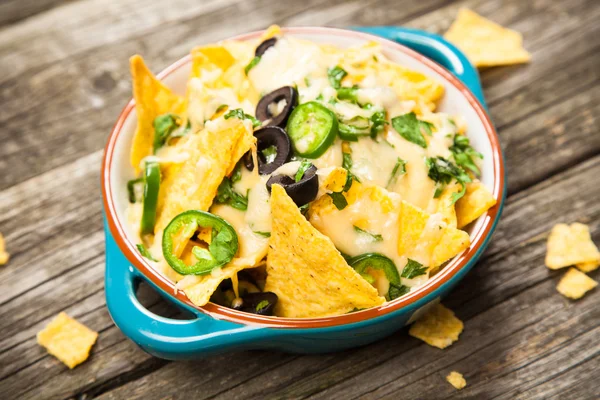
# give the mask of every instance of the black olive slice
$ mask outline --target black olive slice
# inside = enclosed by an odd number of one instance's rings
[[[289,161],[292,155],[292,149],[291,142],[288,135],[282,128],[275,126],[268,126],[254,131],[254,135],[257,139],[257,150],[259,169],[259,174],[264,175],[268,175],[284,164]],[[276,154],[275,159],[268,163],[262,151],[272,146],[276,147]],[[250,171],[254,169],[251,152],[248,152],[244,157],[244,164]]]
[[[286,175],[275,175],[270,177],[266,185],[269,192],[271,192],[271,188],[273,184],[278,184],[282,186],[298,207],[300,207],[314,200],[318,193],[319,184],[317,174],[316,176],[317,168],[312,164],[305,172],[301,180],[298,182]]]
[[[285,127],[289,117],[294,108],[298,105],[298,91],[293,86],[284,86],[262,97],[258,103],[256,109],[256,117],[261,121],[270,120],[269,126],[270,125]],[[277,104],[285,99],[285,106],[282,111],[275,115],[272,114],[270,107]]]
[[[255,56],[257,57],[261,57],[267,50],[269,48],[275,45],[277,41],[277,38],[273,37],[264,41],[260,44],[257,47],[255,51]]]
[[[240,310],[242,311],[260,315],[273,315],[273,311],[278,299],[277,295],[272,292],[259,292],[255,293],[248,293],[242,297],[243,302]]]

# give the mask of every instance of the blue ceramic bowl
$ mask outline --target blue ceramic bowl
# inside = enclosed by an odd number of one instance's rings
[[[505,185],[503,159],[497,135],[486,111],[478,74],[460,51],[437,35],[410,29],[391,27],[370,27],[347,30],[327,28],[295,28],[283,29],[287,34],[315,41],[345,46],[373,40],[382,43],[385,54],[392,60],[434,77],[446,85],[446,94],[440,105],[442,111],[465,116],[471,140],[475,148],[485,155],[481,179],[497,199],[497,205],[470,225],[471,247],[453,259],[423,286],[407,295],[378,307],[336,317],[308,319],[296,319],[260,316],[240,312],[211,303],[203,307],[195,307],[185,295],[141,257],[136,250],[133,236],[124,221],[127,198],[124,184],[134,176],[127,159],[136,122],[133,100],[129,102],[121,114],[108,140],[103,162],[102,181],[106,239],[106,278],[105,285],[107,306],[114,321],[124,334],[149,353],[165,359],[191,359],[218,352],[245,349],[272,349],[302,353],[330,352],[367,344],[389,335],[415,320],[431,305],[447,294],[470,270],[484,251],[500,215],[505,195]],[[195,315],[192,320],[173,320],[156,315],[144,308],[136,298],[136,285],[144,279],[165,297]],[[188,57],[177,62],[159,75],[169,86],[183,94],[191,63]],[[234,38],[240,40],[258,38],[260,31]]]

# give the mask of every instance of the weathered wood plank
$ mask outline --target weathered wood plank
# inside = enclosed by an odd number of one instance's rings
[[[37,14],[50,10],[55,7],[59,6],[70,1],[77,1],[75,0],[5,0],[0,5],[0,27],[10,24],[14,24]]]
[[[250,398],[261,395],[283,398],[296,398],[319,393],[318,398],[345,398],[358,396],[360,390],[374,390],[393,381],[407,385],[418,377],[427,376],[431,368],[457,368],[463,364],[453,365],[469,354],[477,354],[476,350],[485,350],[486,346],[493,352],[497,343],[506,343],[503,351],[508,351],[534,334],[552,329],[557,332],[550,344],[539,338],[539,346],[522,352],[523,357],[534,354],[543,347],[548,352],[582,328],[585,333],[586,324],[597,324],[594,305],[600,297],[599,291],[590,293],[583,302],[570,303],[561,297],[553,287],[559,274],[548,271],[543,264],[545,252],[545,236],[515,222],[527,217],[530,225],[534,225],[546,234],[553,224],[560,221],[597,221],[600,216],[600,205],[595,200],[600,193],[600,187],[588,184],[600,171],[600,156],[595,159],[566,172],[543,184],[535,186],[509,200],[498,234],[506,241],[501,252],[492,257],[483,259],[446,302],[466,321],[466,329],[459,342],[444,352],[430,348],[414,339],[406,337],[404,332],[367,347],[331,355],[298,357],[264,375],[261,370],[247,382],[221,394],[217,398]],[[152,374],[107,393],[106,398],[140,398],[156,392],[158,397],[170,390],[163,385],[179,376],[181,382],[198,380],[197,368],[184,368],[179,364],[170,364]],[[197,385],[188,384],[182,395],[198,397],[200,388],[211,393],[211,385],[203,382]],[[518,367],[518,362],[502,364],[503,371],[493,370],[489,374],[509,373],[511,365]],[[491,377],[468,376],[471,386]],[[571,190],[581,193],[580,201],[572,205]],[[600,238],[600,222],[592,225],[596,238]],[[571,329],[569,334],[564,333],[563,329]],[[530,209],[538,210],[534,216]]]
[[[80,56],[38,71],[30,72],[11,82],[0,93],[4,106],[0,111],[0,119],[7,118],[4,131],[7,137],[0,151],[0,168],[8,170],[7,174],[0,177],[0,188],[4,188],[43,171],[73,160],[89,152],[101,148],[119,110],[129,96],[129,79],[126,59],[140,49],[149,48],[144,53],[155,70],[184,54],[194,44],[227,36],[233,32],[223,32],[213,15],[199,17],[185,24],[169,25],[117,45],[85,52]],[[586,33],[585,37],[566,38],[555,46],[552,39],[552,49],[558,48],[567,59],[572,55],[571,50],[581,55],[597,35],[597,24],[589,23],[580,30]],[[566,87],[549,87],[543,102],[539,102],[526,96],[524,100],[538,109],[553,101],[565,98],[565,92],[578,84],[583,85],[590,80],[588,75],[576,76],[573,82],[562,82]],[[533,72],[538,75],[527,74],[529,79],[547,79],[546,75],[561,74],[561,69],[556,70],[536,67]],[[400,11],[387,13],[387,19],[370,21],[370,23],[393,23],[402,19]],[[492,116],[504,123],[511,118],[510,114],[498,112],[492,107]],[[333,20],[341,17],[334,12],[325,14],[317,23],[328,24],[327,15]],[[554,65],[549,60],[542,57],[527,68],[539,65]],[[548,16],[540,13],[527,19],[534,25],[538,19],[547,20]],[[350,24],[357,14],[351,13],[340,22]],[[276,11],[275,17],[285,22],[285,11]],[[520,77],[510,86],[514,89],[522,85]],[[427,26],[428,19],[414,24],[421,27]],[[173,37],[178,37],[178,50],[174,50]],[[205,31],[201,34],[196,33],[196,26],[202,26]],[[494,101],[494,87],[487,88]],[[507,83],[494,81],[497,86],[506,87]],[[39,138],[42,129],[45,139],[43,145]],[[448,15],[444,22],[449,23],[454,14]],[[355,2],[342,6],[351,9]],[[407,11],[416,12],[417,8],[408,7]],[[456,11],[457,5],[452,5],[452,13]],[[70,110],[69,115],[64,115],[65,108]],[[515,72],[514,68],[505,68],[510,71]],[[540,36],[545,31],[540,27]],[[63,156],[53,157],[60,152]]]

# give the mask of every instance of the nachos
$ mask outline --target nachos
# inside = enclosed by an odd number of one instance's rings
[[[193,49],[191,70],[185,93],[177,94],[154,77],[138,55],[131,59],[138,126],[131,148],[131,167],[136,175],[128,183],[129,202],[127,217],[140,254],[185,292],[198,307],[210,302],[257,314],[299,318],[333,316],[380,305],[403,296],[421,286],[448,261],[470,247],[469,234],[462,229],[494,206],[495,200],[487,188],[477,180],[482,156],[470,143],[462,117],[436,111],[437,104],[444,94],[444,86],[429,76],[389,61],[377,42],[345,49],[285,36],[278,27],[271,27],[256,41],[226,41]]]

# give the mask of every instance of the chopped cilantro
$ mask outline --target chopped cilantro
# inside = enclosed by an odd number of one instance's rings
[[[462,189],[460,192],[452,194],[452,205],[466,193],[466,183],[471,182],[471,179],[464,169],[455,165],[451,161],[439,156],[437,157],[430,157],[426,159],[426,164],[429,170],[428,177],[438,184],[434,197],[439,197],[441,194],[445,186],[450,183],[453,179],[462,185]]]
[[[400,284],[395,284],[390,282],[389,287],[388,294],[389,300],[393,300],[406,294],[410,292],[410,288],[404,285]]]
[[[421,120],[419,120],[419,125],[422,130],[430,136],[432,135],[432,129],[434,126],[435,125],[430,122]]]
[[[234,109],[227,112],[224,116],[225,119],[236,118],[237,118],[241,120],[247,119],[251,121],[253,126],[253,127],[257,127],[261,125],[261,122],[253,116],[245,113],[244,112],[241,108],[237,108],[239,109]]]
[[[305,173],[312,165],[312,163],[306,160],[302,160],[300,167],[298,169],[294,178],[295,182],[300,182],[302,179]]]
[[[383,111],[378,111],[374,112],[370,119],[371,123],[371,137],[374,138],[383,131],[384,127],[387,123],[386,118],[386,114],[385,110],[381,110]]]
[[[168,113],[157,116],[153,121],[154,133],[153,151],[154,153],[165,144],[170,137],[182,136],[188,133],[189,121],[183,132],[179,132],[175,135],[173,135],[178,129],[181,126],[182,122],[181,118],[177,115],[172,113]]]
[[[241,168],[242,164],[242,161],[239,161],[236,165],[232,173],[230,178],[232,183],[234,183],[240,181],[242,176]]]
[[[262,150],[261,151],[261,152],[264,157],[267,164],[272,162],[275,160],[277,153],[277,148],[274,144]]]
[[[454,136],[453,144],[450,148],[453,158],[457,165],[462,167],[476,175],[480,175],[480,171],[473,158],[478,158],[483,159],[483,155],[473,149],[468,138],[465,136],[458,134]]]
[[[423,135],[421,132],[420,124],[414,112],[411,112],[406,114],[392,118],[392,126],[403,138],[424,148],[427,148],[427,144]]]
[[[367,235],[371,237],[373,242],[378,242],[383,240],[383,236],[380,234],[374,234],[362,229],[355,225],[353,225],[354,230],[359,233],[362,234]]]
[[[271,233],[270,232],[254,231],[252,232],[260,236],[267,238],[271,237]]]
[[[233,184],[231,178],[225,177],[221,183],[218,188],[217,196],[215,198],[215,202],[219,204],[226,204],[236,209],[244,211],[247,209],[248,203],[248,197],[240,194],[233,190]]]
[[[338,89],[341,87],[341,82],[343,78],[347,75],[347,72],[342,68],[339,65],[332,68],[329,68],[327,72],[328,72],[328,78],[330,83],[333,88]]]
[[[128,198],[130,203],[136,203],[138,199],[136,187],[138,185],[141,193],[143,185],[144,179],[142,178],[138,178],[136,179],[130,180],[127,182]],[[141,196],[140,199],[141,201]]]
[[[345,197],[342,193],[343,192],[335,192],[331,193],[327,193],[332,199],[334,204],[338,210],[343,210],[348,204],[348,203]]]
[[[309,207],[309,203],[308,203],[299,207],[300,212],[305,216],[308,211]]]
[[[403,269],[400,277],[410,279],[427,273],[427,268],[418,262],[409,258],[407,263]]]
[[[344,100],[349,101],[353,103],[358,103],[358,99],[357,95],[358,87],[354,86],[355,87],[341,87],[337,89],[337,96],[339,100]]]
[[[260,56],[255,56],[244,69],[246,75],[248,75],[249,71],[253,68],[260,62],[261,58]]]
[[[393,169],[390,177],[387,183],[386,188],[390,188],[389,187],[397,182],[399,176],[405,174],[406,172],[406,164],[407,162],[399,157],[398,157],[395,165]]]

